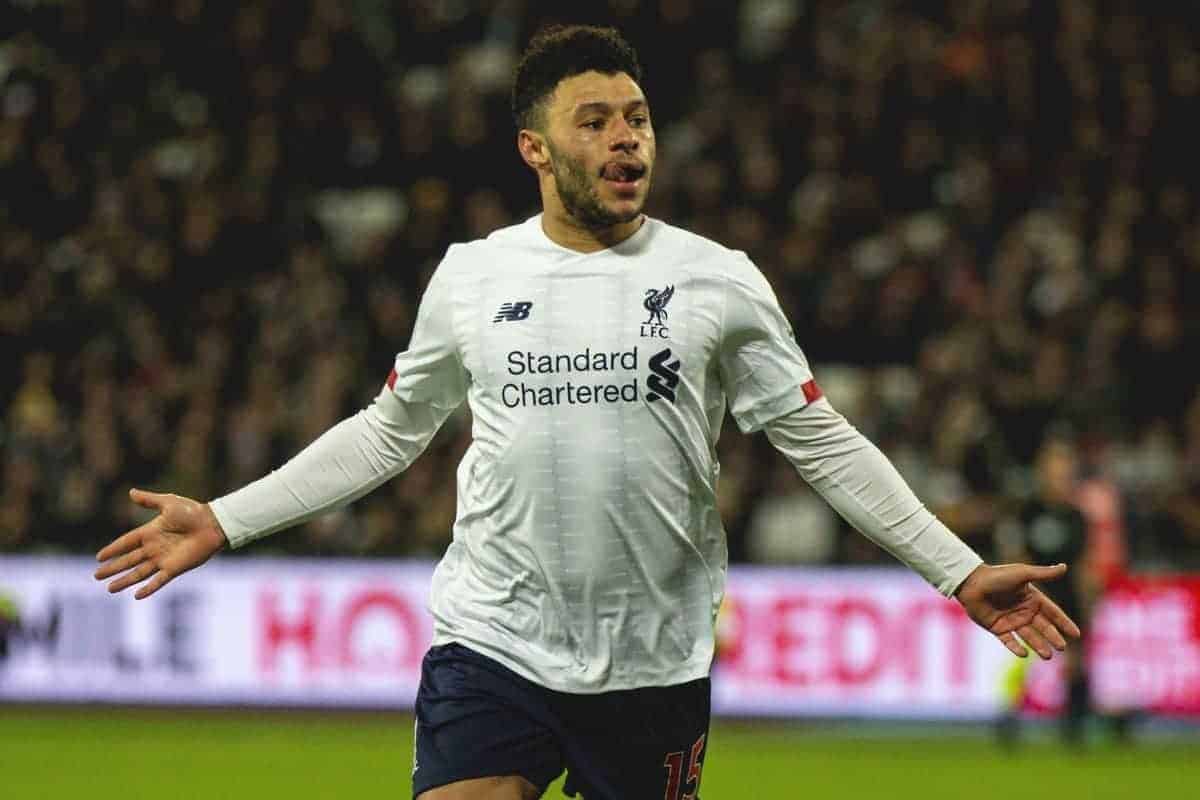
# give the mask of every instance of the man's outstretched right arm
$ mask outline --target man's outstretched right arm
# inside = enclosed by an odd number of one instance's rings
[[[334,426],[279,469],[245,487],[205,504],[181,496],[134,491],[130,497],[142,506],[159,510],[158,517],[115,540],[96,555],[104,563],[94,576],[101,580],[120,575],[108,587],[113,593],[148,579],[135,595],[141,600],[178,575],[200,565],[227,544],[235,548],[353,501],[408,467],[423,451],[449,414],[463,402],[469,380],[460,360],[452,331],[450,297],[436,273],[422,300],[410,347],[399,355],[386,385],[371,406]]]
[[[436,406],[427,402],[402,402],[388,385],[369,407],[335,425],[278,470],[209,504],[231,547],[237,548],[254,540],[294,526],[360,498],[408,467],[423,451],[454,407]]]

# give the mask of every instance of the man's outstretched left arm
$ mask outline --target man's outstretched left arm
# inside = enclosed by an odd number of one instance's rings
[[[806,481],[855,528],[912,568],[943,594],[957,598],[972,619],[993,634],[1013,653],[1024,658],[1028,653],[1017,636],[1047,660],[1055,649],[1064,650],[1067,637],[1078,638],[1079,630],[1075,623],[1035,585],[1034,581],[1055,579],[1066,571],[1065,565],[1038,567],[1022,564],[990,566],[924,507],[888,459],[823,398],[769,421],[763,428],[772,444],[785,455]]]
[[[1028,655],[1021,639],[1045,659],[1065,647],[1065,637],[1078,637],[1078,627],[1032,583],[1057,577],[1066,567],[1034,567],[1021,564],[990,566],[923,506],[887,458],[824,399],[769,282],[742,253],[726,263],[725,299],[719,348],[720,370],[731,413],[744,433],[764,428],[770,441],[850,524],[916,571],[947,597],[956,597],[973,620],[998,637],[1014,655]]]

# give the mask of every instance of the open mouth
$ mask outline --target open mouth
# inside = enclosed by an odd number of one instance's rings
[[[610,162],[606,164],[601,172],[601,177],[618,189],[633,190],[644,175],[647,169],[643,163],[629,161],[631,162]]]

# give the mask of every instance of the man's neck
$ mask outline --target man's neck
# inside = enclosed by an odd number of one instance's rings
[[[612,247],[627,239],[639,230],[645,219],[644,214],[640,214],[633,220],[602,228],[588,228],[578,224],[575,220],[563,213],[544,211],[541,222],[543,231],[550,240],[562,247],[582,253],[592,253]]]

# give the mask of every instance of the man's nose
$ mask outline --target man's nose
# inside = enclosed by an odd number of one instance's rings
[[[610,143],[610,150],[623,150],[629,152],[637,150],[639,144],[633,129],[624,118],[619,118],[614,124],[614,129],[613,138]]]

